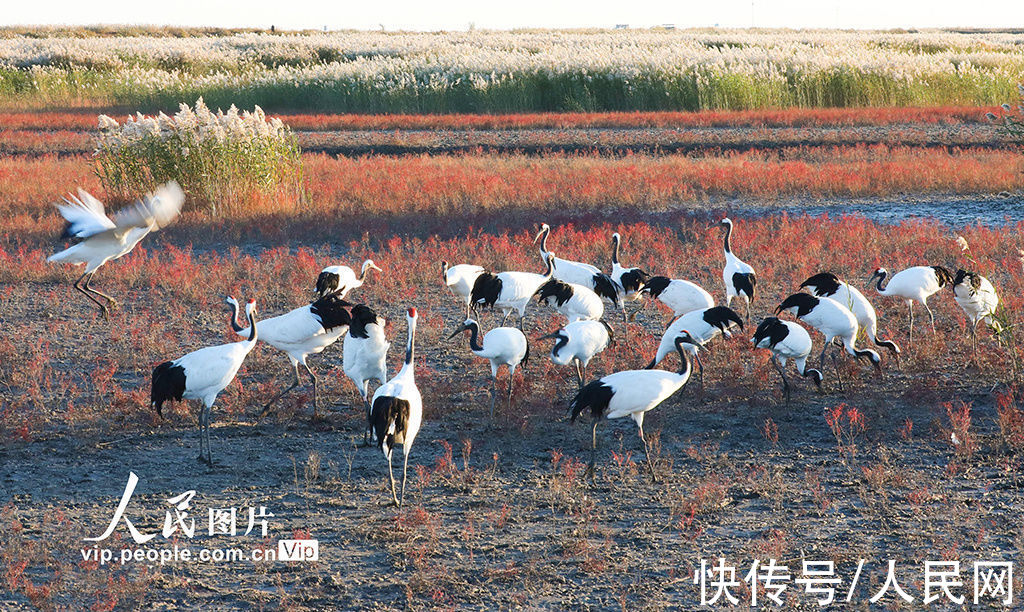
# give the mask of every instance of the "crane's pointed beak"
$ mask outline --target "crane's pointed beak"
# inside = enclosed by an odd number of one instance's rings
[[[539,340],[550,339],[554,339],[558,337],[558,333],[557,331],[542,336],[537,339]]]
[[[454,338],[460,334],[470,328],[466,327],[468,326],[462,325],[453,332],[448,338],[448,340],[450,340]]]

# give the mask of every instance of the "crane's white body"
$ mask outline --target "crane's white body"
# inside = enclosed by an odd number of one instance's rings
[[[813,345],[810,335],[804,327],[792,321],[780,320],[780,322],[788,328],[788,334],[779,342],[772,344],[770,338],[764,338],[756,344],[755,348],[770,349],[783,368],[787,365],[789,359],[793,359],[798,372],[804,376],[806,369],[806,361],[812,350]]]
[[[351,267],[344,265],[336,265],[324,267],[318,278],[316,292],[321,296],[333,293],[342,298],[346,297],[348,293],[364,284],[368,270],[383,271],[371,260],[367,258],[362,265],[360,273],[358,277]],[[328,282],[327,275],[333,275]]]
[[[820,389],[823,378],[822,371],[806,367],[806,361],[812,349],[812,341],[806,329],[794,322],[782,320],[776,317],[767,317],[761,321],[751,340],[755,347],[769,349],[772,353],[772,362],[782,378],[783,390],[788,404],[790,397],[790,385],[785,373],[785,367],[789,359],[793,358],[800,376],[812,378]]]
[[[514,311],[518,312],[520,318],[524,317],[526,309],[531,299],[542,284],[548,280],[548,276],[535,273],[516,271],[508,271],[497,274],[502,283],[502,290],[493,306],[499,308],[507,315]]]
[[[570,322],[555,333],[565,338],[565,343],[559,347],[557,343],[550,353],[550,358],[553,363],[564,366],[577,361],[585,369],[594,356],[605,350],[611,342],[611,338],[605,325],[599,321],[589,320],[579,320],[581,321]]]
[[[953,286],[954,299],[964,312],[974,328],[983,320],[990,326],[995,323],[993,316],[999,304],[999,299],[994,287],[988,279],[979,275],[979,285],[976,289],[968,283],[960,283]]]
[[[600,381],[612,389],[613,395],[609,403],[606,418],[610,419],[630,417],[641,427],[646,413],[661,403],[681,388],[689,378],[689,372],[682,374],[660,370],[628,370],[613,373],[601,378]]]
[[[452,266],[448,266],[447,262],[443,262],[443,279],[445,284],[454,295],[462,300],[466,307],[467,311],[467,318],[471,305],[471,295],[473,286],[476,280],[485,270],[482,266],[467,264],[459,264]]]
[[[483,337],[482,350],[471,350],[475,355],[488,360],[490,364],[492,377],[497,377],[500,366],[505,365],[509,370],[510,378],[514,373],[516,368],[526,355],[528,346],[526,337],[520,329],[509,327],[498,327],[487,332]]]
[[[891,276],[884,288],[882,284],[888,273],[884,268],[877,268],[871,278],[877,278],[876,290],[880,295],[895,297],[904,300],[908,307],[909,325],[909,333],[912,341],[913,327],[913,310],[915,301],[924,306],[929,315],[932,328],[934,332],[934,316],[927,302],[928,297],[939,291],[944,284],[953,280],[945,269],[931,266],[915,266],[901,271]]]
[[[679,279],[670,279],[664,289],[654,297],[672,310],[674,318],[696,310],[701,310],[715,306],[715,301],[712,295],[697,284],[687,280]]]
[[[610,276],[620,290],[623,298],[636,299],[643,287],[647,274],[639,268],[635,267],[623,267],[619,261],[619,252],[621,241],[620,235],[617,232],[612,235],[612,242],[613,246],[612,255],[612,268]]]
[[[597,445],[596,428],[602,417],[609,419],[631,417],[638,425],[638,434],[644,445],[645,452],[652,479],[657,481],[648,445],[643,432],[645,414],[676,392],[688,381],[692,370],[689,360],[681,347],[683,343],[698,343],[687,331],[683,330],[674,342],[682,363],[682,369],[677,373],[653,369],[631,370],[613,373],[591,382],[581,388],[570,404],[570,421],[574,422],[583,411],[588,410],[594,419],[592,438],[592,453],[590,466],[593,470]]]
[[[856,347],[855,342],[858,329],[857,319],[851,310],[834,299],[827,297],[817,297],[820,304],[808,313],[797,317],[824,335],[826,347],[833,339],[839,338],[847,352],[855,356]]]
[[[556,297],[548,296],[542,301],[566,317],[568,323],[584,320],[598,320],[604,315],[604,305],[600,297],[592,290],[586,286],[574,283],[567,283],[572,290],[572,296],[562,304],[558,304]]]
[[[693,338],[698,341],[701,346],[705,345],[719,335],[723,334],[729,339],[735,322],[726,322],[724,329],[712,324],[705,320],[705,315],[711,308],[706,308],[685,313],[672,322],[662,336],[653,364],[658,364],[669,354],[675,351],[675,340],[683,330],[688,331]],[[687,343],[683,345],[683,349],[694,358],[698,358],[698,349],[697,345]]]
[[[311,305],[305,305],[282,315],[260,320],[256,324],[258,336],[260,340],[286,353],[293,365],[306,364],[306,358],[312,354],[317,354],[333,344],[349,330],[347,325],[339,326],[326,330],[320,320],[311,311]],[[237,333],[245,335],[247,327]]]
[[[243,340],[237,342],[198,349],[172,361],[172,365],[181,366],[186,370],[186,386],[182,399],[202,401],[206,407],[212,407],[219,393],[225,389],[235,377],[245,358],[255,345],[256,341]],[[259,328],[257,324],[257,337],[259,334]]]
[[[741,297],[749,302],[749,296],[738,291],[732,281],[734,274],[738,273],[745,274],[754,273],[753,268],[741,260],[731,252],[725,252],[726,263],[723,269],[723,279],[726,289],[726,305],[731,307],[731,301],[737,297]]]
[[[382,385],[378,387],[373,396],[374,403],[379,397],[395,397],[409,401],[410,411],[408,425],[404,435],[403,449],[404,455],[408,456],[422,422],[422,398],[415,382],[414,371],[414,364],[406,363],[397,374]],[[388,431],[389,434],[395,434],[393,425]],[[389,448],[385,453],[389,460],[391,452]]]
[[[854,315],[859,326],[864,329],[866,335],[873,343],[877,343],[877,314],[870,302],[858,289],[841,280],[837,280],[837,287],[834,293],[826,293],[818,289],[812,289],[813,294],[820,297],[827,297],[834,300],[849,309]]]
[[[356,337],[351,334],[346,335],[343,342],[343,370],[347,377],[353,381],[365,401],[369,399],[368,390],[370,380],[376,380],[383,385],[387,380],[386,356],[391,344],[386,340],[384,330],[386,323],[383,318],[378,317],[377,322],[365,325],[367,338]]]
[[[117,259],[129,253],[151,231],[149,227],[135,227],[118,231],[114,228],[94,235],[47,258],[48,262],[85,265],[85,273],[92,273],[109,261]]]
[[[875,290],[881,295],[896,297],[905,300],[911,308],[915,301],[925,305],[929,297],[941,289],[941,285],[934,269],[929,266],[915,266],[898,272],[890,277],[884,288]]]

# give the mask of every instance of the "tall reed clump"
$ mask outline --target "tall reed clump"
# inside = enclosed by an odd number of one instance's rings
[[[296,200],[301,196],[302,174],[301,152],[294,133],[277,118],[267,119],[260,107],[241,112],[233,105],[226,111],[211,112],[200,97],[193,108],[181,103],[179,112],[171,117],[162,112],[153,118],[139,113],[122,124],[103,114],[98,119],[100,135],[95,157],[95,171],[107,193],[116,197],[131,198],[169,180],[176,180],[194,201],[207,205],[215,215],[220,208],[232,208],[250,203],[257,198],[281,196]]]

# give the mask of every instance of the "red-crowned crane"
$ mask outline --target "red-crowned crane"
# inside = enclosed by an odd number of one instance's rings
[[[594,265],[555,257],[554,262],[555,271],[554,278],[570,283],[582,285],[592,290],[600,296],[611,301],[613,305],[618,306],[622,290],[614,280]],[[553,256],[546,246],[551,227],[544,222],[540,227],[540,231],[535,238],[534,243],[540,240],[540,254],[542,259],[546,261],[549,255]]]
[[[503,325],[509,314],[514,310],[519,312],[519,326],[522,331],[526,306],[542,285],[553,277],[555,257],[550,254],[546,259],[547,270],[545,274],[514,271],[507,271],[496,274],[485,272],[478,276],[474,284],[471,296],[471,300],[474,305],[482,305],[492,308],[497,307],[502,309],[504,313],[501,323]]]
[[[74,283],[74,288],[99,307],[104,318],[109,318],[109,309],[118,305],[115,299],[91,287],[90,282],[97,269],[107,262],[125,256],[147,235],[168,225],[179,215],[184,201],[184,193],[176,182],[170,181],[135,203],[119,210],[112,219],[106,216],[103,203],[85,191],[79,188],[77,197],[63,198],[64,204],[58,204],[57,209],[67,222],[61,239],[79,239],[77,243],[47,258],[47,262],[54,262],[85,266],[84,273]],[[103,298],[107,302],[100,302],[96,297]]]
[[[370,428],[371,407],[369,401],[369,382],[376,379],[382,386],[387,380],[386,358],[390,343],[386,341],[384,330],[386,321],[366,305],[360,304],[352,307],[349,331],[343,341],[343,370],[348,378],[353,381],[363,399],[367,418],[367,431],[363,441],[368,445],[368,436],[372,435]]]
[[[927,302],[928,297],[937,292],[944,286],[953,282],[953,276],[947,269],[941,266],[915,266],[901,271],[892,276],[883,288],[883,283],[889,273],[883,268],[877,268],[867,282],[877,281],[875,287],[879,294],[903,299],[908,304],[909,322],[909,340],[912,344],[913,324],[913,311],[914,301],[922,304],[926,309],[929,315],[933,332],[934,332],[934,316]]]
[[[799,374],[803,377],[812,379],[817,387],[821,388],[823,376],[820,370],[806,367],[806,361],[812,350],[812,341],[806,329],[794,322],[781,320],[776,317],[767,317],[758,326],[752,338],[752,342],[755,348],[769,349],[772,354],[771,361],[781,376],[783,383],[783,391],[788,405],[791,386],[785,374],[785,367],[789,359],[793,359]]]
[[[314,293],[321,297],[331,294],[336,294],[343,299],[350,291],[363,285],[369,270],[382,271],[372,260],[368,259],[363,262],[358,278],[350,266],[338,265],[325,267],[318,276],[315,287]]]
[[[721,333],[727,338],[731,338],[731,329],[733,325],[743,330],[743,321],[736,312],[725,306],[717,306],[687,313],[673,321],[663,335],[655,357],[647,366],[648,370],[654,367],[676,348],[676,339],[684,329],[699,342],[688,344],[683,348],[696,359],[699,367],[701,384],[703,385],[703,364],[698,353],[698,344],[701,348]]]
[[[479,338],[480,332],[479,325],[474,319],[468,319],[449,336],[449,341],[465,331],[470,331],[469,344],[470,349],[476,356],[486,359],[490,362],[492,386],[490,416],[493,419],[497,393],[496,383],[500,366],[507,366],[509,374],[507,406],[510,411],[513,391],[514,372],[520,363],[526,364],[529,357],[529,345],[526,337],[521,330],[509,327],[498,327],[490,330],[484,335],[482,345]]]
[[[307,356],[319,353],[333,344],[349,330],[350,314],[344,307],[351,306],[336,294],[329,294],[312,303],[292,310],[282,315],[261,320],[258,324],[259,339],[286,354],[291,362],[294,375],[292,384],[270,400],[263,408],[259,416],[264,416],[275,402],[300,384],[299,369],[300,364],[311,378],[313,389],[313,418],[318,420],[318,379],[307,363]],[[238,302],[230,296],[226,301],[233,307],[232,327],[237,334],[244,335],[247,330],[237,323]]]
[[[889,340],[880,339],[877,334],[877,315],[875,310],[868,300],[858,289],[839,279],[837,275],[830,272],[823,272],[810,277],[801,284],[801,288],[808,287],[815,296],[822,297],[830,297],[851,310],[855,316],[860,327],[864,329],[868,339],[877,346],[887,348],[899,362],[900,350],[896,344]]]
[[[408,336],[404,364],[398,374],[376,389],[372,400],[371,419],[377,444],[387,459],[393,500],[397,507],[401,507],[404,499],[409,454],[422,420],[422,399],[415,382],[415,337],[417,314],[416,308],[409,308],[407,312]],[[392,467],[392,455],[394,446],[402,444],[404,457],[401,498],[396,495],[395,484]]]
[[[824,371],[825,354],[834,339],[839,339],[847,353],[859,359],[867,358],[874,366],[877,371],[881,371],[879,354],[871,349],[859,349],[855,346],[858,327],[856,318],[850,310],[838,302],[828,297],[818,297],[802,292],[790,295],[776,307],[775,313],[789,312],[823,334],[825,338],[824,346],[820,356],[819,370]],[[843,387],[838,364],[835,364],[837,380],[841,392]],[[837,357],[833,352],[833,363]]]
[[[604,306],[600,297],[590,289],[582,285],[562,281],[553,278],[544,283],[537,291],[538,303],[553,306],[555,310],[566,317],[568,322],[572,322],[580,320],[598,320],[603,316]]]
[[[568,324],[554,332],[543,336],[538,339],[552,339],[556,341],[550,353],[550,360],[557,365],[567,365],[571,363],[575,365],[578,388],[582,388],[586,378],[586,368],[593,357],[607,348],[613,340],[613,331],[604,321],[580,320]]]
[[[249,325],[249,337],[242,341],[198,349],[174,360],[158,364],[152,371],[151,404],[162,417],[162,406],[166,401],[200,400],[204,403],[199,416],[200,451],[198,460],[212,465],[209,431],[211,410],[219,393],[231,383],[245,358],[256,344],[258,332],[255,301],[250,299],[245,309]],[[206,456],[202,455],[204,443],[206,448]],[[232,313],[232,323],[235,317]]]
[[[952,288],[955,300],[967,316],[971,325],[972,345],[972,352],[976,352],[977,346],[977,325],[983,321],[988,325],[995,334],[1000,334],[1002,330],[1001,324],[995,319],[994,315],[999,303],[999,299],[993,286],[989,280],[982,275],[959,268],[953,280]]]
[[[636,300],[650,275],[639,267],[626,268],[619,263],[619,253],[621,240],[620,233],[612,233],[612,270],[610,275],[612,279],[622,291],[621,304],[624,319],[624,323],[628,322],[626,310],[626,300]]]
[[[455,296],[461,298],[466,307],[466,317],[469,318],[472,306],[471,297],[473,286],[479,276],[486,271],[482,266],[467,264],[459,264],[451,266],[447,261],[441,261],[443,282]]]
[[[726,290],[726,306],[730,306],[733,299],[737,297],[743,298],[746,303],[746,319],[749,323],[750,315],[750,303],[755,299],[757,280],[753,268],[741,260],[731,250],[731,237],[733,230],[733,222],[728,218],[721,220],[721,226],[725,228],[724,239],[724,250],[726,263],[723,269],[723,279]]]
[[[660,301],[673,311],[672,319],[695,310],[701,310],[715,306],[715,302],[711,294],[698,285],[690,281],[681,279],[671,279],[664,276],[655,276],[648,279],[641,291],[652,298]]]
[[[643,443],[652,481],[657,481],[647,442],[643,432],[644,415],[679,390],[689,379],[692,368],[683,345],[700,346],[699,341],[683,329],[673,342],[680,356],[681,368],[678,373],[652,369],[619,371],[608,375],[587,384],[579,391],[570,404],[570,421],[574,422],[585,410],[589,410],[594,420],[592,435],[592,451],[589,469],[592,474],[595,462],[597,446],[596,429],[602,418],[609,419],[632,417],[638,426],[638,435]]]

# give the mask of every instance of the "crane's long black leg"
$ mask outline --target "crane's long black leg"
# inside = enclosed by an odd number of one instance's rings
[[[364,405],[366,412],[366,427],[364,433],[363,447],[367,447],[371,445],[373,433],[372,430],[372,409],[365,393],[363,396]]]
[[[203,449],[204,442],[203,435],[203,426],[205,405],[201,404],[200,408],[200,412],[198,416],[199,450],[199,454],[196,461],[202,462],[204,460]]]
[[[306,363],[303,362],[303,366],[311,378],[313,387],[313,420],[319,419],[317,410],[318,402],[318,379],[315,374]]]
[[[212,466],[212,449],[211,442],[210,429],[212,417],[212,406],[207,409],[206,428],[207,450],[207,460],[208,465]]]
[[[84,295],[101,309],[101,313],[107,318],[108,313],[106,304],[102,303],[98,300],[86,289],[80,285],[81,281],[89,275],[89,273],[85,273],[77,279],[73,285],[75,289]]]
[[[790,385],[782,367],[779,363],[775,355],[773,353],[771,360],[773,364],[779,373],[782,379],[783,383],[783,389],[787,405],[790,400]]]
[[[931,327],[933,334],[935,333],[935,328],[934,317],[933,313],[927,303],[925,301],[925,307],[929,315]]]
[[[403,444],[404,465],[403,463],[403,474],[401,490],[400,505],[404,503],[404,492],[406,484],[408,461],[409,452]]]
[[[398,499],[396,489],[392,466],[392,460],[393,448],[391,448],[387,455],[388,462],[389,476],[393,498],[393,501],[396,507],[400,507],[401,505]]]
[[[496,376],[492,376],[492,385],[491,396],[490,413],[489,411],[491,421],[493,422],[494,416],[494,411],[496,400],[497,393],[496,382]]]
[[[840,368],[837,357],[837,353],[839,349],[834,347],[832,358],[834,368],[836,375],[840,392],[843,392],[843,384],[841,376]]]
[[[89,274],[85,281],[84,286],[85,289],[109,301],[110,306],[117,306],[118,304],[117,300],[106,294],[100,291],[90,287],[90,283],[96,271]]]
[[[913,314],[913,302],[909,300],[908,304],[909,318],[909,343],[912,344],[914,319]]]
[[[653,463],[651,459],[649,446],[644,435],[642,425],[638,427],[639,436],[643,443],[645,451],[645,454],[651,475],[652,481],[653,483],[657,483],[658,481],[654,470]]]
[[[511,416],[511,404],[513,392],[513,384],[514,372],[510,367],[509,372],[508,392],[507,405],[507,413]]]
[[[293,365],[294,369],[294,380],[292,384],[268,402],[261,411],[257,418],[261,418],[267,414],[270,410],[271,405],[273,404],[287,393],[296,388],[299,384],[299,363],[295,362]]]

